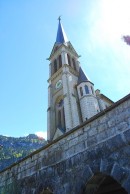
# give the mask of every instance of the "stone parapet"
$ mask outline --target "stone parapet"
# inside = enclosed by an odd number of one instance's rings
[[[86,184],[93,175],[100,172],[112,176],[116,180],[130,193],[130,186],[128,183],[130,175],[130,127],[130,94],[110,107],[91,118],[87,121],[63,135],[47,145],[31,154],[27,157],[7,168],[0,173],[0,194],[8,193],[9,194],[40,194],[41,190],[46,187],[52,188],[54,194],[65,194],[69,193],[74,194],[79,194],[81,190]]]

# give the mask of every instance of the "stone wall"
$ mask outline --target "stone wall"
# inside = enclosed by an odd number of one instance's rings
[[[104,111],[96,115],[78,127],[75,128],[70,131],[39,150],[33,153],[24,159],[6,169],[0,173],[0,194],[41,194],[43,189],[48,187],[52,190],[54,194],[82,194],[89,180],[97,173],[101,173],[109,175],[119,182],[126,191],[130,194],[130,94]],[[87,192],[92,194],[92,192]]]

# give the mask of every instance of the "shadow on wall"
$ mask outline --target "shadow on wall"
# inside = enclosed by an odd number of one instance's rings
[[[128,194],[122,186],[115,180],[110,176],[105,175],[101,173],[94,175],[89,181],[85,187],[83,193],[81,194]]]
[[[48,187],[44,189],[43,190],[40,194],[53,194],[53,193]]]

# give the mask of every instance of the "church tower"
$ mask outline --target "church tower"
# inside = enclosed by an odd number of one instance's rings
[[[49,68],[49,75],[48,84],[49,82],[48,91],[48,105],[47,116],[48,122],[47,120],[48,126],[47,137],[49,141],[53,140],[72,129],[104,109],[108,106],[113,102],[104,95],[100,94],[98,89],[96,93],[94,89],[94,84],[89,80],[83,71],[78,60],[79,56],[68,39],[66,34],[63,28],[60,17],[59,16],[59,21],[57,33],[56,42],[55,42],[49,58],[50,63]]]
[[[78,79],[79,66],[78,59],[79,57],[77,53],[71,44],[66,35],[62,25],[61,21],[59,16],[59,22],[57,34],[56,41],[53,48],[49,58],[50,62],[49,68],[50,72],[49,78],[48,83],[49,81],[48,94],[48,140],[52,140],[56,138],[66,132],[79,125],[80,124],[80,120],[79,105],[78,103],[76,87]]]

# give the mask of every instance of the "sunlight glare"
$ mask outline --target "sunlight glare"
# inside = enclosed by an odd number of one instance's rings
[[[41,131],[34,133],[39,137],[41,137],[45,139],[46,141],[47,139],[47,132]]]
[[[129,12],[130,6],[130,1],[128,0],[113,0],[105,1],[107,0],[102,0],[100,5],[101,9],[101,17],[99,23],[102,30],[102,35],[103,33],[104,38],[109,38],[107,39],[111,40],[109,39],[114,40],[120,37],[125,34],[130,34],[130,10]]]

